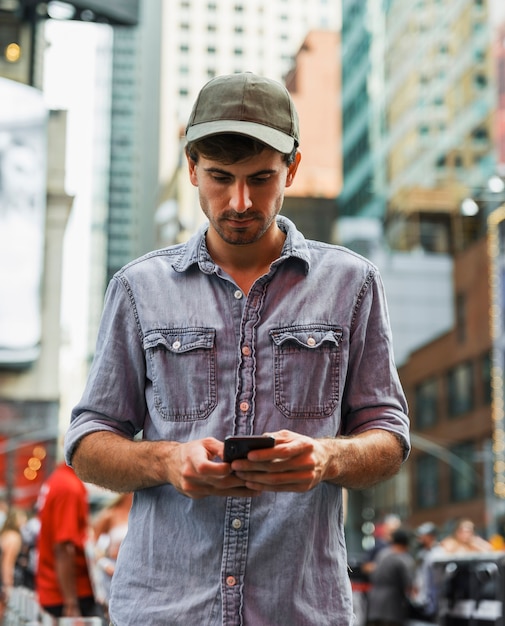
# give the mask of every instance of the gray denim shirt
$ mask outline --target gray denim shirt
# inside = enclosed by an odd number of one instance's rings
[[[78,440],[92,431],[108,430],[131,438],[142,431],[144,439],[184,441],[210,436],[223,440],[227,435],[260,433],[286,428],[315,438],[355,434],[377,427],[399,434],[409,450],[407,407],[394,363],[389,321],[382,283],[375,265],[342,247],[306,240],[288,219],[278,216],[278,225],[288,233],[281,256],[245,295],[210,257],[205,244],[205,227],[186,243],[155,251],[129,264],[115,275],[108,288],[95,357],[83,397],[74,410],[64,446],[68,463]],[[264,493],[257,498],[211,497],[195,500],[185,497],[168,484],[135,493],[128,534],[122,546],[112,586],[111,619],[116,626],[160,625],[257,626],[349,625],[354,621],[345,547],[341,487],[324,481],[308,493]]]

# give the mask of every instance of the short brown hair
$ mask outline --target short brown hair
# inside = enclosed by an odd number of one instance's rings
[[[267,148],[270,149],[266,144],[247,136],[235,134],[218,134],[191,142],[186,145],[186,153],[196,164],[200,155],[208,159],[217,161],[224,164],[232,164],[257,155]],[[283,154],[283,159],[288,166],[294,161],[297,150],[296,144],[291,153],[287,154]]]

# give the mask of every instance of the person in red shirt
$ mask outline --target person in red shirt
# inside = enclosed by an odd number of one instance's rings
[[[38,513],[40,521],[40,530],[38,542],[38,563],[36,575],[36,588],[39,602],[43,609],[55,617],[100,616],[100,610],[95,601],[86,558],[86,545],[89,535],[89,513],[87,492],[84,484],[76,475],[73,469],[63,463],[58,465],[41,489],[38,504]]]

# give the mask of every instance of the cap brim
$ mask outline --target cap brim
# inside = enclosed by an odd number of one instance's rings
[[[252,122],[232,120],[217,120],[215,121],[196,124],[187,129],[186,138],[188,142],[199,140],[213,135],[230,133],[247,136],[260,141],[280,152],[284,154],[290,154],[295,145],[295,139],[287,134],[270,127]]]

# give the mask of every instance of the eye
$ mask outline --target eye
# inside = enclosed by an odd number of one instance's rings
[[[220,183],[229,183],[231,179],[231,177],[225,175],[219,174],[212,174],[211,176],[213,181]]]
[[[258,185],[260,185],[266,183],[271,179],[270,175],[260,175],[262,176],[253,177],[251,180],[251,184]]]

